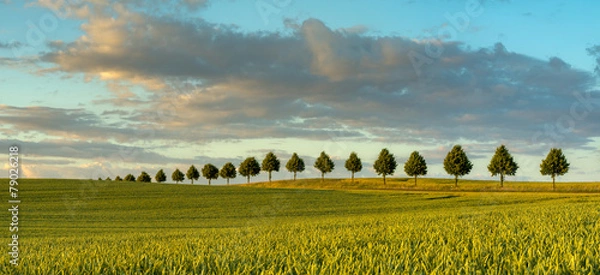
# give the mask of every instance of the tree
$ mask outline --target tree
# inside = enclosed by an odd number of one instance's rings
[[[276,156],[271,152],[269,152],[266,156],[262,163],[262,170],[268,172],[268,178],[270,183],[271,181],[271,175],[272,171],[274,171],[278,172],[280,168],[280,162]]]
[[[514,162],[513,158],[509,152],[505,145],[502,145],[496,149],[495,153],[490,162],[488,166],[488,170],[493,176],[500,175],[500,187],[503,187],[503,184],[505,175],[514,176],[516,172],[519,167],[516,162]]]
[[[172,174],[171,178],[173,178],[171,179],[177,183],[180,182],[183,182],[185,178],[185,175],[178,169],[176,169]]]
[[[198,179],[200,176],[199,172],[194,165],[191,165],[186,174],[187,178],[191,180],[191,184],[193,184],[193,181]]]
[[[120,176],[116,176],[115,179],[115,181],[122,181],[122,177],[121,179]]]
[[[450,152],[449,152],[444,160],[444,168],[447,173],[455,176],[455,186],[457,186],[459,176],[463,176],[469,174],[473,166],[473,165],[469,160],[466,154],[460,145],[455,145]]]
[[[104,180],[100,177],[99,176],[97,180],[99,181],[103,181]]]
[[[385,186],[386,183],[386,175],[393,175],[394,172],[397,167],[397,163],[393,154],[392,154],[385,148],[383,149],[382,149],[377,160],[376,160],[374,164],[374,168],[377,174],[379,175],[383,175],[383,180]]]
[[[112,180],[109,176],[108,178],[107,176],[106,181],[112,181]]]
[[[161,169],[156,173],[155,178],[156,182],[161,183],[165,181],[166,181],[166,175],[163,170],[164,169]]]
[[[135,177],[131,174],[127,174],[129,175],[126,175],[124,179],[125,181],[129,181],[133,182],[136,181]]]
[[[148,174],[144,171],[143,170],[139,176],[138,175],[137,181],[140,182],[151,182],[151,178],[149,174]]]
[[[327,173],[331,172],[334,170],[335,166],[334,162],[331,159],[323,150],[320,155],[315,162],[314,167],[318,169],[321,173],[322,177],[322,181],[324,181],[324,174]]]
[[[211,185],[211,180],[213,179],[217,179],[219,175],[219,169],[215,166],[211,164],[205,164],[202,170],[202,174],[204,178],[208,179],[208,184]]]
[[[553,182],[553,190],[555,190],[555,176],[561,176],[567,173],[569,169],[570,164],[568,163],[566,158],[563,154],[561,149],[556,148],[552,148],[545,159],[544,159],[540,165],[541,170],[540,171],[542,175],[551,175]]]
[[[229,180],[235,178],[237,174],[235,166],[230,162],[229,162],[225,164],[220,171],[220,175],[222,179],[223,178],[227,179],[227,183],[229,186]]]
[[[363,167],[362,166],[361,160],[357,155],[355,152],[352,152],[349,157],[346,161],[345,164],[345,168],[352,173],[352,182],[354,182],[354,174],[361,171]]]
[[[419,176],[423,176],[427,174],[427,165],[425,159],[420,155],[418,151],[413,151],[415,152],[412,152],[409,158],[405,163],[404,168],[405,173],[409,176],[414,176],[415,182],[415,187],[417,184],[417,177]]]
[[[294,173],[294,181],[296,180],[296,176],[297,172],[303,172],[305,169],[305,165],[303,159],[299,157],[296,153],[293,153],[293,154],[289,161],[287,162],[286,167],[287,170]]]
[[[259,164],[254,157],[249,157],[243,161],[240,165],[239,168],[239,172],[241,176],[247,177],[247,181],[249,184],[250,180],[251,175],[252,177],[258,175],[260,172],[260,166]]]

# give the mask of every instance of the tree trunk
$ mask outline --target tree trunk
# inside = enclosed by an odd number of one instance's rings
[[[553,183],[553,191],[555,191],[555,176],[553,173],[552,177]]]
[[[457,182],[458,184],[458,175],[455,175],[455,187],[459,186],[458,185]]]
[[[211,179],[209,178],[208,183],[209,187],[211,184]]]
[[[351,177],[352,179],[352,183],[354,183],[354,173],[356,172],[352,172],[352,177]]]
[[[247,183],[249,183],[250,177],[248,174],[247,179]]]
[[[268,176],[269,182],[271,182],[271,172],[270,170]]]
[[[417,186],[417,175],[413,176],[415,177],[415,186]]]
[[[229,178],[227,178],[227,185],[229,185]]]
[[[504,175],[505,174],[500,174],[500,187],[503,187]]]
[[[194,181],[192,177],[191,182],[192,186],[193,185],[193,181]]]
[[[296,173],[298,172],[294,172],[294,181],[296,181]]]
[[[384,172],[383,174],[383,180],[385,186],[386,184],[386,176]]]
[[[324,173],[322,171],[322,182],[324,182]]]

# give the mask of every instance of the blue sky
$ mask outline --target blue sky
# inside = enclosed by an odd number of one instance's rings
[[[596,1],[547,1],[542,5],[533,1],[451,0],[407,1],[318,1],[277,0],[233,1],[188,0],[176,2],[150,1],[8,1],[0,3],[0,138],[3,144],[21,144],[25,177],[94,178],[147,172],[153,175],[161,168],[168,172],[211,163],[219,167],[230,160],[237,166],[245,157],[254,156],[261,160],[268,151],[276,152],[284,164],[294,151],[304,158],[309,168],[298,177],[315,177],[318,173],[311,165],[322,150],[334,157],[337,167],[330,177],[347,177],[343,162],[353,150],[363,159],[365,169],[357,177],[373,177],[372,164],[382,147],[388,148],[402,164],[414,150],[419,150],[429,163],[429,177],[447,177],[440,163],[453,145],[461,143],[476,166],[467,178],[491,179],[486,167],[496,147],[505,143],[521,167],[514,180],[550,180],[539,174],[539,163],[551,147],[562,147],[573,168],[562,180],[593,181],[599,176],[600,112],[599,88],[600,38],[595,27],[600,25],[600,19],[594,14],[600,7]],[[288,179],[292,175],[282,169],[274,179]],[[394,176],[405,177],[401,164]]]

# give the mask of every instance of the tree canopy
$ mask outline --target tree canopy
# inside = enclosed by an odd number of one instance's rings
[[[228,162],[222,167],[219,173],[220,177],[226,179],[227,181],[228,186],[229,184],[229,180],[234,178],[237,176],[237,172],[235,166],[230,162]]]
[[[414,176],[415,183],[415,187],[417,184],[417,177],[419,176],[423,176],[427,174],[427,165],[425,159],[420,155],[418,151],[413,151],[415,152],[412,152],[409,158],[405,163],[404,168],[405,173],[409,176]]]
[[[314,164],[314,167],[320,171],[321,175],[322,181],[324,180],[324,175],[325,173],[329,173],[333,171],[335,167],[334,163],[328,155],[323,151],[317,159]]]
[[[148,174],[144,171],[143,170],[139,176],[138,175],[137,181],[140,182],[151,182],[151,178],[149,174]]]
[[[136,181],[135,175],[134,177],[132,174],[127,174],[129,175],[126,175],[124,179],[125,181],[129,181],[133,182]]]
[[[269,152],[264,159],[261,166],[262,170],[268,172],[268,178],[270,183],[271,181],[271,173],[274,171],[278,172],[280,168],[280,162],[278,158],[276,157],[274,153],[270,152]]]
[[[553,188],[555,191],[555,176],[561,176],[565,174],[569,171],[569,167],[570,165],[565,157],[562,152],[562,149],[556,148],[552,148],[549,152],[547,156],[540,165],[540,171],[542,175],[551,175],[553,182]]]
[[[373,167],[378,175],[383,175],[383,180],[385,186],[386,183],[386,175],[393,175],[397,167],[397,163],[394,155],[389,152],[388,149],[385,148],[381,150],[378,158],[375,162]]]
[[[447,155],[444,160],[444,168],[447,173],[455,176],[455,187],[458,183],[458,177],[463,176],[469,174],[473,166],[473,165],[470,161],[460,145],[455,145]]]
[[[305,164],[302,158],[301,158],[296,154],[298,153],[293,153],[292,157],[290,159],[287,163],[286,165],[286,169],[290,172],[294,173],[294,182],[296,179],[296,174],[299,172],[303,172],[305,169]]]
[[[208,184],[211,185],[211,180],[213,179],[217,179],[219,175],[219,170],[217,167],[212,164],[205,164],[203,168],[202,169],[202,174],[204,178],[208,179]]]
[[[345,164],[345,168],[349,171],[351,172],[351,177],[353,183],[354,181],[354,174],[361,171],[363,167],[362,164],[361,160],[357,155],[355,152],[352,152],[349,157],[346,161]]]
[[[166,175],[163,170],[164,169],[161,169],[156,173],[155,178],[156,182],[161,183],[165,181],[166,181]]]
[[[186,177],[191,180],[191,184],[193,184],[194,180],[198,180],[200,176],[200,174],[196,167],[193,165],[191,165],[186,174]]]
[[[239,167],[239,174],[247,178],[247,182],[249,183],[250,181],[250,177],[253,177],[259,174],[261,169],[259,164],[257,160],[253,157],[248,157],[241,163]]]
[[[519,167],[509,152],[505,145],[502,145],[496,149],[495,153],[490,162],[488,166],[488,170],[493,176],[500,175],[500,186],[503,187],[503,184],[505,175],[514,176],[516,173]]]
[[[176,169],[172,174],[171,179],[172,177],[172,180],[176,182],[176,183],[181,182],[185,179],[183,172],[182,172],[178,169]]]

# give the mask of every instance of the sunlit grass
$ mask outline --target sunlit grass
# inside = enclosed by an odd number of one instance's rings
[[[377,179],[351,181],[334,179],[323,182],[319,180],[304,180],[237,186],[198,186],[67,180],[21,180],[20,236],[21,264],[16,268],[10,265],[6,253],[0,268],[0,274],[377,274],[600,274],[600,195],[591,193],[539,192],[471,192],[489,184],[485,182],[459,182],[468,189],[455,191],[423,190],[416,192],[378,189],[383,184]],[[453,186],[453,181],[419,179],[419,186]],[[412,186],[412,180],[390,180],[386,188],[398,189]],[[266,185],[297,188],[261,188]],[[9,222],[9,212],[2,217]]]

